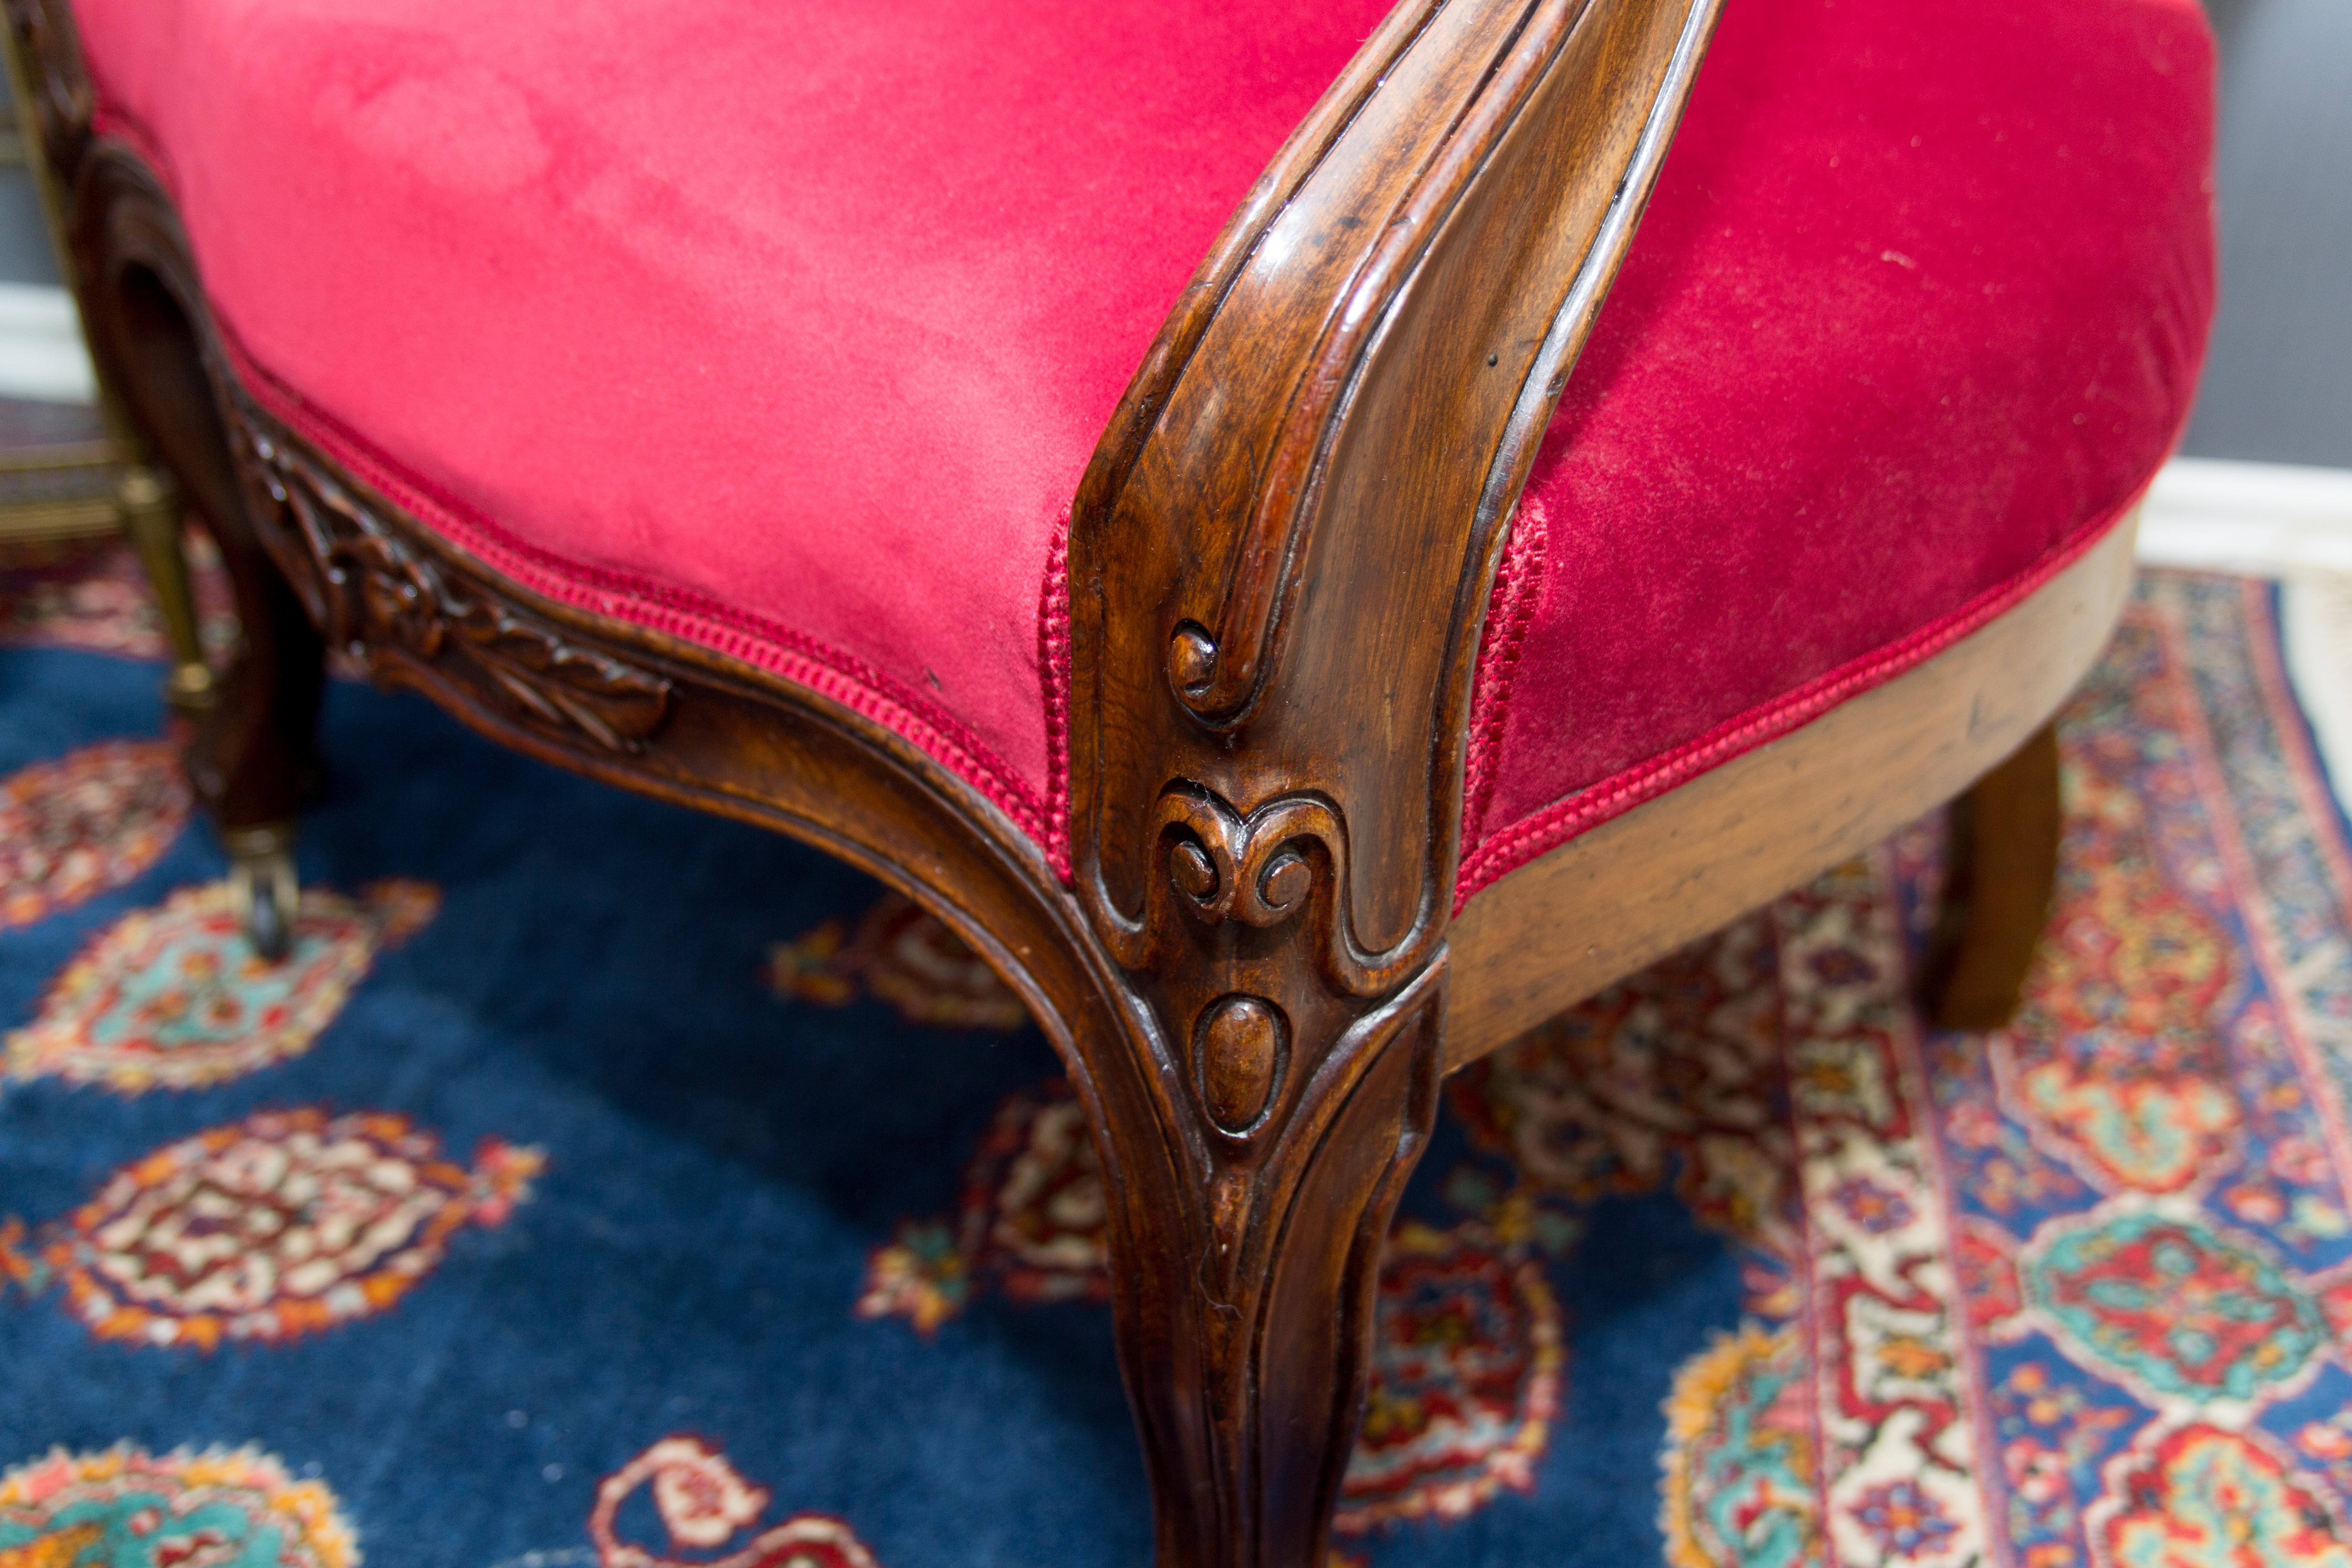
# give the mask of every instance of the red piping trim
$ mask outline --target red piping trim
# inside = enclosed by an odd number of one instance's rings
[[[528,543],[397,468],[351,431],[286,387],[244,351],[223,323],[223,344],[247,394],[373,489],[504,576],[548,599],[679,637],[788,679],[898,733],[954,773],[1000,809],[1033,839],[1045,843],[1045,814],[1035,793],[961,723],[850,654],[766,618],[718,604],[700,594],[610,569],[587,566]]]
[[[1475,670],[1465,764],[1464,836],[1471,843],[1482,833],[1495,784],[1494,767],[1500,752],[1525,641],[1538,605],[1549,552],[1549,520],[1540,500],[1525,497],[1510,529],[1490,597]]]
[[[1070,847],[1069,729],[1071,647],[1067,562],[1070,515],[1066,511],[1055,526],[1042,583],[1038,615],[1039,662],[1045,725],[1048,789],[1045,817],[1048,836],[1045,845],[1048,860],[1065,885],[1075,885]]]

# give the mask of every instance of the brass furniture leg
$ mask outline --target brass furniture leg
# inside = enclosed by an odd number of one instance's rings
[[[222,837],[231,859],[230,886],[233,908],[257,953],[268,963],[278,963],[290,951],[292,923],[299,906],[299,885],[291,853],[297,827],[291,819],[242,828],[222,828]]]
[[[116,501],[123,530],[134,547],[159,605],[173,665],[165,688],[166,701],[184,718],[195,719],[210,707],[215,694],[214,675],[205,658],[183,535],[178,489],[167,471],[146,463],[133,463],[121,469],[116,488]]]

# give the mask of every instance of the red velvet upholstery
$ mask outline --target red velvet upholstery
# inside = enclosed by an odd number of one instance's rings
[[[291,423],[484,559],[549,595],[656,625],[792,675],[892,724],[957,768],[1043,839],[1046,764],[1036,616],[1051,545],[1097,440],[1181,286],[1283,139],[1387,10],[1385,0],[75,0],[105,130],[140,145],[173,195],[247,384]]]
[[[178,200],[243,379],[276,411],[455,541],[542,594],[680,633],[799,679],[907,732],[1054,846],[1037,620],[1058,525],[1102,426],[1178,289],[1263,163],[1385,8],[1381,0],[883,0],[831,7],[761,0],[76,0],[107,132],[141,147]],[[2156,468],[2185,416],[2210,305],[2210,45],[2192,0],[1732,0],[1654,205],[1539,462],[1481,675],[1465,893],[1532,853],[1901,668],[2023,591],[2117,515]]]
[[[2215,295],[2210,190],[2213,60],[2202,11],[2190,0],[1730,0],[1641,230],[1554,419],[1522,509],[1549,524],[1536,584],[1521,584],[1515,669],[1488,657],[1474,740],[1484,775],[1466,832],[1462,893],[1708,766],[1776,736],[1966,635],[2096,540],[2143,490],[2188,416]]]

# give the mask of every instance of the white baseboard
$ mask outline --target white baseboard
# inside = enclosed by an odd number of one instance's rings
[[[95,383],[74,304],[64,288],[0,282],[0,396],[35,401],[87,404],[95,397]]]
[[[2291,684],[2310,722],[2322,760],[2339,801],[2352,813],[2352,575],[2312,576],[2287,581],[2280,593],[2282,641]]]
[[[2176,458],[2161,470],[2144,503],[2137,553],[2144,563],[2286,578],[2309,573],[2352,574],[2352,470],[2195,458]]]

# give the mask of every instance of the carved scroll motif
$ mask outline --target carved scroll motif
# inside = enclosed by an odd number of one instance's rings
[[[1157,1091],[1177,1189],[1155,1219],[1182,1258],[1183,1289],[1164,1299],[1171,1321],[1151,1352],[1182,1364],[1201,1403],[1176,1421],[1155,1401],[1141,1408],[1167,1487],[1198,1498],[1207,1531],[1188,1558],[1216,1568],[1272,1568],[1316,1542],[1320,1529],[1306,1501],[1337,1488],[1367,1379],[1370,1282],[1401,1189],[1430,1131],[1438,1096],[1444,952],[1406,953],[1393,966],[1368,962],[1348,929],[1346,826],[1329,801],[1305,792],[1279,796],[1245,814],[1198,783],[1176,783],[1164,791],[1148,822],[1153,836],[1143,910],[1132,919],[1094,905],[1096,930],[1125,971],[1138,1064]]]
[[[1258,1300],[1251,1271],[1261,1265],[1329,1127],[1394,1044],[1422,1038],[1442,990],[1443,955],[1418,947],[1387,954],[1366,954],[1349,926],[1346,890],[1350,864],[1345,822],[1328,799],[1309,791],[1279,795],[1245,813],[1199,783],[1180,781],[1166,787],[1146,822],[1153,838],[1144,909],[1132,920],[1096,902],[1096,929],[1129,975],[1130,995],[1151,1022],[1139,1042],[1157,1056],[1192,1129],[1188,1163],[1213,1246],[1202,1279],[1213,1300],[1238,1309]],[[1415,1044],[1405,1100],[1433,1104],[1436,1054]]]
[[[331,644],[345,648],[376,676],[396,676],[398,660],[431,667],[448,654],[471,664],[520,718],[623,754],[639,753],[668,712],[669,681],[569,640],[557,628],[483,592],[470,592],[312,458],[270,429],[250,410],[240,409],[240,442],[315,571],[313,608]]]
[[[1335,805],[1318,793],[1302,792],[1280,795],[1244,815],[1211,788],[1181,780],[1164,789],[1149,821],[1155,849],[1140,921],[1125,920],[1098,896],[1091,900],[1096,924],[1123,966],[1142,970],[1178,911],[1212,929],[1229,921],[1269,931],[1304,915],[1307,922],[1300,936],[1321,979],[1337,991],[1361,999],[1392,991],[1429,958],[1430,943],[1415,941],[1386,952],[1368,952],[1351,928],[1345,894],[1350,866],[1346,826]]]

